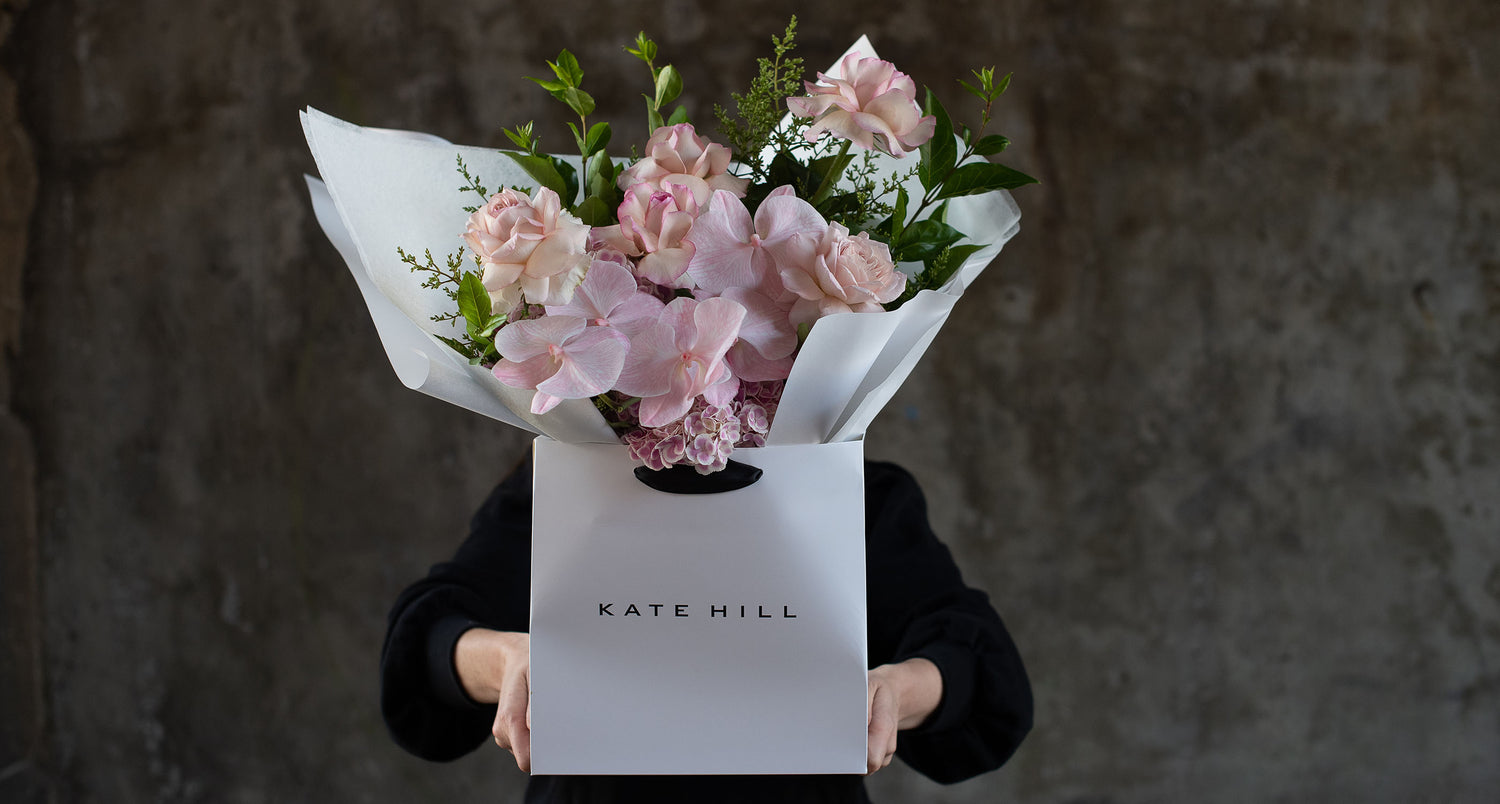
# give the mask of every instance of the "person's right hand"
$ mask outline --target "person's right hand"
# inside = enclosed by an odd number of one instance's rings
[[[466,693],[478,703],[497,703],[497,712],[492,731],[496,744],[512,752],[520,770],[530,772],[529,653],[529,634],[473,628],[462,634],[455,648],[454,662],[456,671]]]

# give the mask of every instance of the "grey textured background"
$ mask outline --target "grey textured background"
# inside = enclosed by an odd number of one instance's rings
[[[981,63],[1018,74],[998,126],[1016,142],[1009,161],[1046,182],[1019,192],[1024,230],[975,288],[869,438],[869,454],[903,460],[929,489],[936,524],[1009,622],[1036,682],[1037,730],[1005,770],[947,789],[895,767],[871,780],[878,801],[1492,801],[1500,779],[1500,247],[1495,76],[1500,73],[1500,7],[1491,0],[1428,3],[1146,0],[929,4],[839,1],[803,8],[803,55],[820,67],[865,31],[885,56],[961,105],[950,79]],[[429,130],[459,142],[500,145],[499,127],[534,118],[554,147],[565,145],[562,107],[523,81],[565,45],[577,52],[620,144],[644,138],[638,69],[618,46],[646,27],[685,74],[697,119],[739,86],[794,4],[693,1],[421,4],[380,2],[0,0],[0,799],[7,801],[346,801],[517,800],[523,778],[493,746],[448,767],[406,757],[385,737],[375,704],[375,665],[385,610],[399,588],[456,545],[469,511],[522,448],[523,435],[402,389],[389,369],[351,281],[314,224],[299,176],[312,168],[294,113],[307,103],[362,124]]]

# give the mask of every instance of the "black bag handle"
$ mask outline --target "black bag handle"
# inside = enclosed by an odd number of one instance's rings
[[[653,470],[644,466],[636,467],[633,472],[639,481],[657,491],[674,494],[711,494],[732,491],[747,487],[758,481],[764,472],[759,468],[730,459],[723,470],[705,475],[699,474],[694,467],[686,465],[675,465],[662,470]]]

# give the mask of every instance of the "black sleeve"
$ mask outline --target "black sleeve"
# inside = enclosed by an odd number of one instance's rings
[[[453,669],[452,652],[463,632],[474,626],[507,631],[525,631],[529,628],[530,488],[530,463],[526,462],[497,487],[471,520],[470,534],[451,561],[433,566],[426,577],[403,590],[389,614],[387,633],[381,656],[381,710],[389,732],[397,744],[423,759],[447,761],[471,752],[490,737],[496,706],[476,704],[465,695]]]
[[[1001,620],[984,593],[966,586],[949,552],[930,529],[923,495],[912,476],[893,464],[869,463],[866,469],[866,505],[869,647],[872,666],[921,656],[934,662],[943,676],[944,694],[939,707],[922,726],[899,734],[897,754],[910,766],[939,783],[957,782],[999,767],[1012,755],[1032,726],[1033,703],[1029,682],[1017,650]]]

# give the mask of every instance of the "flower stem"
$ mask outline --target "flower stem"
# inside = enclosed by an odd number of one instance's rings
[[[845,140],[842,145],[832,164],[833,168],[825,176],[810,201],[808,202],[815,206],[823,201],[836,184],[836,180],[841,176],[848,163],[846,157],[853,141]]]

